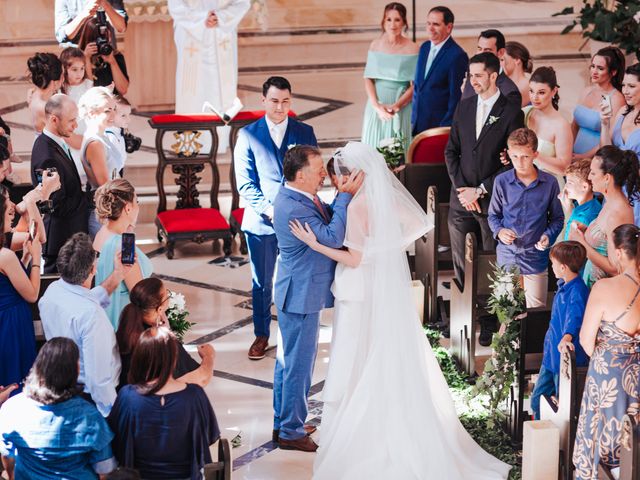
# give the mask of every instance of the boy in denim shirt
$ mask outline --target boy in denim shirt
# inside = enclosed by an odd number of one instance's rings
[[[496,250],[498,265],[506,267],[515,265],[519,268],[524,286],[527,308],[546,306],[548,287],[548,248],[553,244],[563,228],[564,216],[559,199],[559,187],[556,178],[550,174],[538,169],[534,164],[537,154],[538,140],[536,134],[528,128],[520,128],[511,133],[507,141],[508,153],[514,168],[498,175],[495,179],[488,214],[488,223],[498,243]]]
[[[579,343],[579,334],[589,294],[589,290],[579,273],[586,260],[586,250],[580,243],[573,241],[567,241],[556,244],[551,250],[550,257],[554,274],[558,279],[558,291],[554,298],[549,328],[546,334],[544,343],[543,362],[531,398],[531,406],[536,420],[540,418],[540,399],[541,395],[557,396],[558,390],[560,367],[560,351],[566,348],[575,351],[576,359],[576,365],[579,367],[588,365],[589,359]]]

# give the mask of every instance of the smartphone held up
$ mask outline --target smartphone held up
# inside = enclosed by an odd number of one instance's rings
[[[133,265],[135,262],[135,234],[131,233],[122,233],[121,259],[121,263],[127,265]]]

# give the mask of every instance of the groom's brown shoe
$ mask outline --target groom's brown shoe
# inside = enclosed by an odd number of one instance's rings
[[[259,360],[265,357],[267,348],[268,346],[269,338],[260,336],[255,339],[255,340],[251,346],[248,353],[248,358],[251,360]]]
[[[306,423],[303,427],[307,436],[311,435],[317,431],[317,427],[313,425],[307,424]],[[273,443],[278,443],[279,441],[279,430],[274,429],[272,435],[272,439]]]
[[[293,440],[279,439],[278,445],[280,449],[289,450],[296,450],[308,452],[315,452],[319,446],[308,436],[304,436],[300,438]]]

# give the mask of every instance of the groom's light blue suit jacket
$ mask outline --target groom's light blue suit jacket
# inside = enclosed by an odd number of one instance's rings
[[[289,117],[286,131],[280,148],[277,148],[271,138],[265,118],[264,117],[240,129],[234,151],[235,172],[238,191],[246,203],[242,225],[242,230],[256,235],[272,235],[274,231],[272,223],[263,213],[272,205],[282,183],[283,173],[283,157],[291,144],[318,146],[312,127]]]
[[[275,304],[280,311],[297,314],[311,314],[333,306],[333,297],[329,289],[334,279],[336,262],[313,250],[291,233],[289,222],[295,219],[310,226],[320,243],[331,248],[342,248],[344,240],[346,227],[347,207],[352,197],[349,193],[340,193],[336,198],[332,212],[328,206],[323,204],[327,216],[332,220],[327,224],[313,202],[301,193],[282,187],[275,199],[274,208],[274,225],[280,251],[274,293]]]

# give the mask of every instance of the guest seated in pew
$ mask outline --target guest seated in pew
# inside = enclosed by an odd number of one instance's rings
[[[95,279],[96,283],[100,283],[110,276],[114,268],[114,259],[117,253],[121,251],[123,233],[132,233],[136,226],[139,210],[138,200],[134,188],[127,180],[117,179],[109,181],[97,189],[95,195],[95,211],[99,219],[103,224],[97,233],[93,242],[93,247],[99,254]],[[109,305],[105,310],[114,329],[117,330],[121,312],[130,300],[130,290],[141,280],[150,276],[153,270],[150,259],[136,246],[136,263],[111,295]]]
[[[123,308],[116,336],[121,357],[122,367],[120,377],[120,388],[128,383],[128,377],[132,355],[142,333],[152,327],[167,326],[166,311],[168,307],[169,293],[160,279],[153,277],[139,281],[130,292],[130,303]],[[198,345],[198,353],[202,360],[200,365],[191,357],[182,344],[178,342],[178,356],[172,376],[185,383],[192,383],[205,387],[211,380],[214,367],[215,351],[210,344]]]
[[[115,270],[102,284],[90,289],[96,270],[97,254],[93,248],[89,236],[85,233],[76,233],[60,249],[57,260],[57,266],[62,278],[50,285],[38,303],[43,327],[46,338],[65,337],[72,339],[80,349],[80,366],[79,380],[84,386],[84,396],[94,402],[99,410],[105,417],[109,414],[116,397],[116,392],[120,371],[120,359],[114,331],[103,308],[108,305],[110,295],[128,273],[132,266],[122,264],[119,252],[113,261]]]
[[[0,409],[0,450],[10,478],[36,480],[64,479],[89,480],[112,471],[117,466],[110,446],[113,436],[106,421],[92,404],[81,398],[82,389],[78,384],[79,349],[71,339],[57,337],[50,340],[41,349],[25,382],[24,392],[8,400]]]
[[[570,211],[571,213],[565,224],[564,235],[564,241],[569,240],[569,231],[571,224],[575,222],[580,229],[586,229],[599,214],[602,208],[602,204],[600,200],[594,196],[592,183],[589,178],[591,161],[590,159],[577,159],[565,171],[566,183],[559,197],[565,211]]]
[[[600,280],[593,286],[587,305],[580,334],[580,342],[587,354],[591,356],[580,411],[573,457],[577,480],[591,480],[597,478],[598,464],[601,462],[610,469],[618,467],[620,462],[620,448],[622,433],[622,421],[625,414],[637,417],[640,403],[640,272],[640,228],[631,224],[624,224],[614,229],[612,233],[612,248],[609,257],[616,267],[618,274],[614,277]]]
[[[586,285],[591,287],[597,280],[617,274],[617,267],[614,260],[608,258],[608,251],[614,250],[611,241],[613,230],[621,224],[634,224],[634,217],[632,205],[635,201],[640,201],[640,166],[636,154],[631,151],[624,151],[614,146],[604,146],[599,149],[591,162],[590,178],[594,191],[602,194],[604,198],[603,205],[600,213],[585,230],[574,222],[569,231],[569,239],[580,242],[586,249],[588,258],[583,275]]]
[[[201,470],[205,464],[211,462],[210,446],[219,439],[220,433],[215,414],[203,389],[198,385],[184,383],[173,376],[178,356],[178,342],[171,332],[163,327],[153,327],[143,332],[133,353],[129,375],[129,384],[121,389],[109,419],[110,426],[115,435],[113,446],[115,455],[121,465],[138,469],[142,478],[158,480],[165,479],[187,479],[198,480],[202,478]]]
[[[521,128],[511,133],[507,139],[508,153],[514,168],[500,174],[496,177],[488,213],[489,226],[498,242],[497,251],[497,263],[501,266],[518,266],[523,279],[527,308],[546,306],[548,287],[548,266],[549,258],[548,249],[555,241],[563,227],[564,216],[558,196],[559,190],[558,183],[552,175],[539,169],[533,164],[537,156],[537,136],[531,129]]]
[[[579,274],[586,260],[586,252],[583,246],[576,242],[567,241],[558,243],[551,248],[550,257],[554,274],[558,280],[558,290],[553,301],[550,324],[545,337],[542,365],[531,398],[531,406],[536,420],[540,418],[540,399],[542,395],[557,396],[558,392],[560,365],[560,351],[567,348],[576,352],[576,363],[578,367],[588,366],[589,360],[579,343],[579,333],[589,294],[589,290]]]

